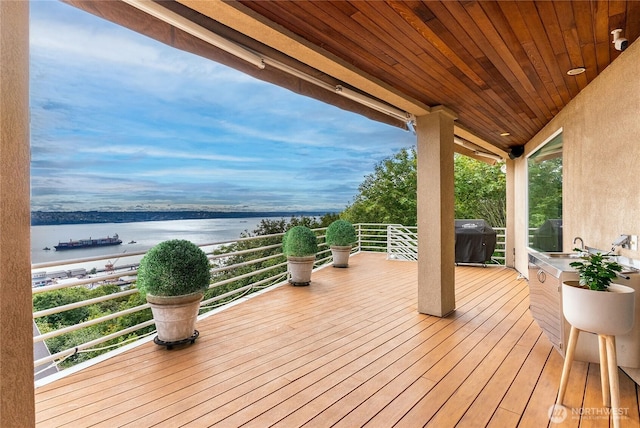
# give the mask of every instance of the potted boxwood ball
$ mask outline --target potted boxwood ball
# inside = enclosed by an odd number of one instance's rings
[[[340,219],[331,223],[326,230],[326,241],[332,251],[333,261],[333,266],[337,268],[344,268],[348,267],[349,258],[353,243],[355,243],[357,239],[356,231],[353,225],[347,220]]]
[[[290,277],[289,282],[294,285],[309,285],[317,251],[318,251],[317,239],[315,233],[307,227],[299,225],[293,227],[287,231],[283,237],[283,253],[287,258]]]
[[[141,293],[145,296],[151,307],[157,330],[156,343],[168,346],[189,341],[193,342],[199,336],[195,326],[201,300],[210,283],[210,263],[205,253],[197,246],[190,241],[176,239],[161,242],[148,251],[141,261],[139,266],[136,284]]]

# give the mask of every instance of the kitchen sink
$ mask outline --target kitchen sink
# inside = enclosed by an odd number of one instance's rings
[[[545,256],[551,258],[580,258],[580,254],[576,252],[544,252],[546,253],[541,253]]]

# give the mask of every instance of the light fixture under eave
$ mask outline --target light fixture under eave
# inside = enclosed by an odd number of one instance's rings
[[[474,151],[474,154],[477,156],[483,157],[495,160],[496,161],[500,161],[504,160],[499,156],[491,153],[488,153],[480,151]]]
[[[263,59],[258,55],[242,46],[214,33],[207,29],[198,25],[176,13],[167,9],[155,2],[147,0],[122,0],[126,3],[148,14],[212,45],[252,64],[261,69],[266,68]]]
[[[378,111],[400,120],[406,123],[413,122],[415,121],[415,116],[409,113],[386,104],[344,87],[338,84],[335,88],[335,92],[345,97]]]
[[[586,71],[586,68],[584,67],[576,67],[567,71],[567,75],[572,76],[580,75]]]

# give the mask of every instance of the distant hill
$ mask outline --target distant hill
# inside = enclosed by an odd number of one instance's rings
[[[90,223],[123,223],[157,221],[195,219],[230,218],[257,217],[261,218],[272,217],[281,217],[288,218],[292,216],[322,216],[328,212],[287,212],[283,211],[279,212],[225,212],[203,211],[131,211],[111,212],[89,211],[57,212],[35,211],[31,213],[31,225],[89,224]]]

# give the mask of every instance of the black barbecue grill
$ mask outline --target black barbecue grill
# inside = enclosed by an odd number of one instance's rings
[[[455,220],[455,263],[480,263],[484,265],[487,261],[490,261],[495,249],[497,233],[484,219],[463,219],[459,220]]]

